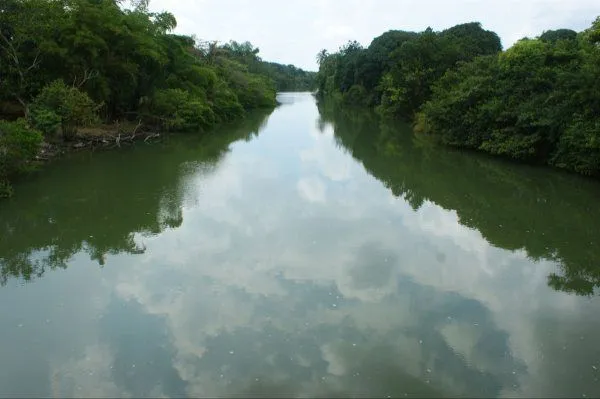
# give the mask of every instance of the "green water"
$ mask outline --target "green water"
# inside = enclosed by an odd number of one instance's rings
[[[219,396],[334,397],[379,396],[600,397],[600,301],[597,295],[600,282],[600,183],[552,170],[512,164],[478,155],[439,148],[413,135],[406,126],[386,124],[370,113],[317,104],[308,93],[279,95],[282,105],[269,115],[256,113],[243,122],[203,136],[184,135],[117,151],[73,154],[17,185],[15,198],[0,203],[0,396],[177,397]]]

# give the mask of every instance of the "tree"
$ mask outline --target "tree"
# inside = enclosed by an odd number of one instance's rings
[[[543,32],[539,39],[546,42],[555,42],[559,40],[576,40],[577,36],[577,32],[570,29],[559,29],[557,30],[551,30]]]
[[[61,27],[64,22],[62,4],[57,1],[33,0],[5,0],[0,7],[0,54],[3,60],[0,64],[0,96],[14,99],[20,104],[26,116],[29,110],[29,103],[34,93],[41,87],[39,68],[44,58],[49,58],[57,53],[56,43],[51,32],[57,26]]]
[[[32,119],[34,124],[40,124],[40,114],[45,114],[45,118],[49,118],[52,114],[56,115],[56,119],[60,124],[63,137],[67,139],[73,138],[77,132],[77,128],[94,122],[96,118],[96,106],[86,93],[82,92],[78,88],[66,86],[63,81],[57,80],[46,86],[35,99],[33,104]],[[46,133],[56,129],[46,128]]]
[[[316,57],[318,65],[321,65],[326,60],[329,55],[328,51],[326,49],[322,49],[317,55],[317,57]]]
[[[573,37],[567,29],[547,32],[538,39],[523,39],[498,56],[474,59],[445,74],[435,86],[430,100],[424,104],[417,118],[417,126],[421,131],[430,133],[446,144],[477,149],[496,155],[532,162],[544,163],[588,175],[600,176],[600,48],[590,40],[595,26]]]
[[[430,28],[420,33],[401,31],[389,31],[374,39],[368,48],[364,49],[357,41],[351,41],[341,47],[337,53],[325,57],[325,53],[318,53],[319,71],[317,78],[320,93],[340,96],[347,102],[369,105],[378,105],[380,110],[389,115],[407,117],[411,117],[430,96],[432,85],[447,71],[456,67],[458,62],[468,61],[478,56],[492,54],[501,51],[500,38],[493,32],[484,30],[479,23],[474,22],[455,26],[442,32],[435,32]],[[345,96],[351,89],[353,94]]]

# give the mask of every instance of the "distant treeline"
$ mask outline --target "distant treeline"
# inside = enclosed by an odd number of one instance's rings
[[[498,34],[483,29],[479,23],[462,24],[437,33],[429,28],[423,32],[389,31],[374,39],[367,49],[356,42],[349,42],[331,55],[324,49],[316,56],[320,67],[317,76],[318,93],[323,96],[333,96],[348,104],[375,107],[384,115],[414,120],[417,132],[426,133],[449,145],[468,148],[529,162],[544,163],[587,175],[600,176],[600,17],[588,29],[580,33],[567,29],[547,31],[535,39],[524,38],[504,52]]]
[[[264,62],[258,57],[258,50],[249,43],[231,43],[202,42],[192,37],[172,33],[176,25],[176,18],[168,12],[154,13],[148,10],[148,0],[132,1],[129,8],[120,0],[3,0],[0,4],[0,197],[10,195],[9,178],[32,167],[42,141],[71,140],[82,126],[128,120],[162,130],[202,131],[219,123],[241,117],[249,109],[274,106],[276,90],[309,90],[315,75],[294,67]]]
[[[292,65],[284,65],[272,62],[261,62],[259,65],[260,69],[255,72],[265,74],[275,81],[277,91],[314,91],[316,72],[305,71]]]

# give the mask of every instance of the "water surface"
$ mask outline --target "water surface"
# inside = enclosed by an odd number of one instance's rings
[[[115,151],[74,154],[16,186],[16,197],[0,204],[0,396],[177,397],[219,396],[336,397],[379,396],[600,397],[600,302],[597,296],[600,279],[600,183],[575,176],[440,148],[412,134],[406,125],[385,123],[370,113],[317,103],[309,94],[281,93],[282,105],[270,114],[252,114],[245,121],[208,134],[172,136],[162,142]]]

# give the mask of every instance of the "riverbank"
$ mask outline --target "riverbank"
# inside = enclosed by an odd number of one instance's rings
[[[123,124],[103,125],[99,125],[91,127],[81,128],[72,140],[45,141],[41,144],[39,152],[35,159],[39,162],[49,162],[69,152],[85,150],[108,149],[119,148],[124,145],[128,145],[140,141],[147,142],[151,140],[156,140],[162,138],[162,134],[153,129],[148,128],[140,123],[121,123]]]
[[[517,161],[551,166],[588,176],[600,177],[600,42],[600,17],[590,27],[579,32],[563,29],[542,32],[538,37],[521,39],[509,48],[503,49],[499,36],[476,22],[461,24],[439,32],[430,29],[420,32],[388,31],[376,37],[366,49],[357,42],[350,42],[331,54],[324,50],[318,54],[319,66],[317,81],[319,93],[340,98],[344,104],[374,107],[384,115],[414,122],[415,130],[428,135],[449,146],[474,150]]]
[[[154,140],[164,132],[206,132],[218,126],[244,117],[251,110],[276,106],[276,90],[306,90],[312,87],[315,74],[292,66],[263,61],[259,55],[259,49],[250,43],[205,41],[173,32],[177,22],[175,17],[167,11],[156,14],[143,7],[127,10],[117,1],[90,2],[77,0],[70,7],[33,0],[22,0],[1,14],[0,53],[8,62],[2,66],[3,81],[0,96],[0,197],[12,194],[11,181],[39,164],[55,158],[66,152],[88,148],[112,148],[143,140]],[[104,122],[121,121],[133,119],[133,125],[97,125]],[[86,32],[86,41],[74,40],[73,32]]]

